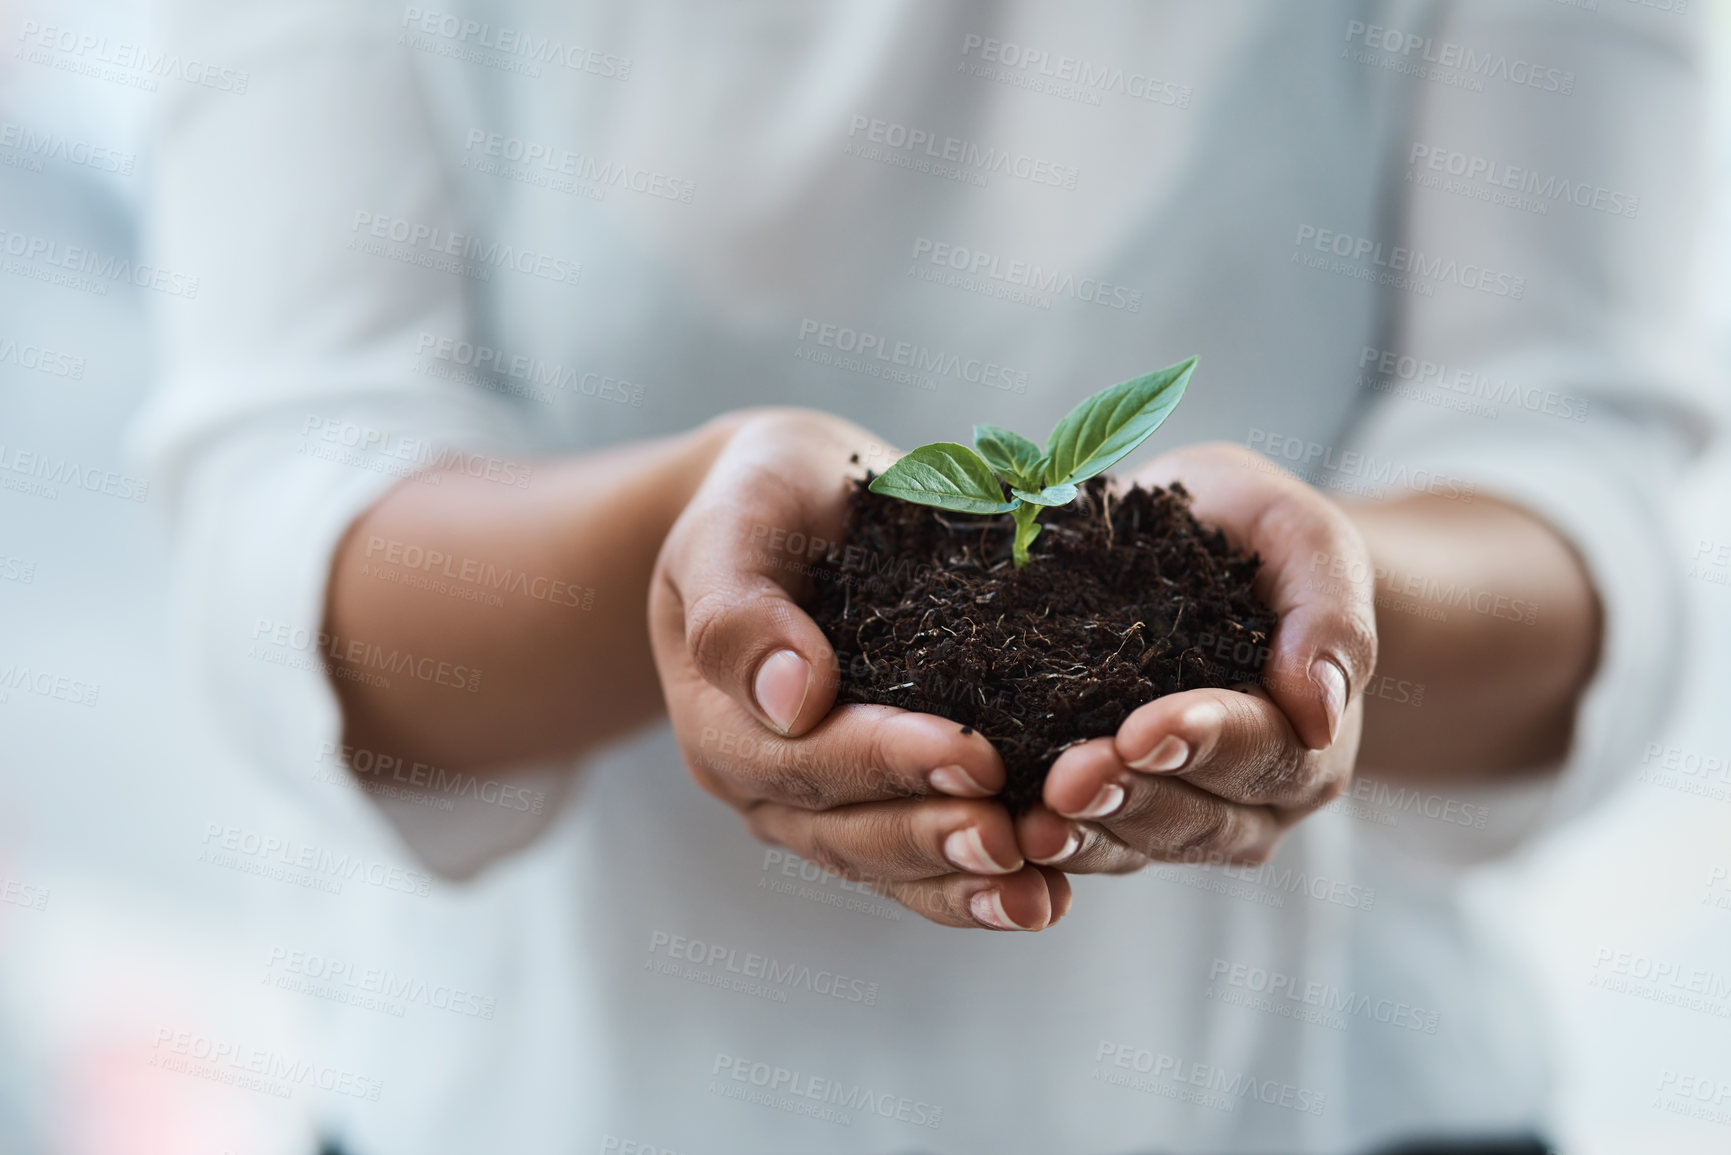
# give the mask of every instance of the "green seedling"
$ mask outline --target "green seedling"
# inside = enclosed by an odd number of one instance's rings
[[[1016,569],[1029,564],[1029,548],[1042,528],[1036,523],[1042,508],[1066,505],[1076,498],[1079,484],[1100,474],[1134,450],[1164,422],[1182,398],[1198,359],[1194,356],[1178,364],[1106,389],[1077,404],[1055,427],[1045,449],[1015,432],[989,424],[974,426],[974,448],[951,442],[928,443],[902,456],[869,486],[873,492],[950,511],[980,515],[1011,514],[1016,528],[1012,553]],[[1000,483],[1011,492],[1006,501]]]

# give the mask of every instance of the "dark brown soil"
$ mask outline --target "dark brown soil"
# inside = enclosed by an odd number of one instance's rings
[[[1131,490],[1108,501],[1104,479],[1094,479],[1071,505],[1045,511],[1029,565],[1017,571],[1010,561],[1013,528],[1009,517],[971,518],[874,494],[857,481],[851,494],[845,541],[828,555],[834,565],[815,586],[812,614],[838,651],[841,667],[840,703],[877,703],[944,716],[984,734],[1001,752],[1009,775],[1002,799],[1017,813],[1037,802],[1047,770],[1061,750],[1082,740],[1112,735],[1130,712],[1158,696],[1199,687],[1226,687],[1257,680],[1277,617],[1251,589],[1261,560],[1229,546],[1223,534],[1194,520],[1184,488]]]

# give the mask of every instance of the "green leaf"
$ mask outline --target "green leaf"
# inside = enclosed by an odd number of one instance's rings
[[[1109,388],[1084,400],[1059,422],[1048,444],[1044,481],[1048,484],[1077,483],[1100,474],[1131,452],[1162,424],[1182,398],[1198,359],[1194,358]]]
[[[1066,505],[1075,499],[1079,488],[1074,484],[1065,483],[1050,486],[1038,491],[1032,491],[1012,486],[1011,491],[1014,496],[1032,505],[1052,507]]]
[[[1039,489],[1044,456],[1039,446],[1025,437],[1001,427],[983,424],[974,426],[974,440],[977,450],[997,475],[1010,484]]]
[[[997,514],[1011,511],[1021,503],[1014,501],[1004,502],[997,479],[986,462],[970,448],[956,443],[938,442],[917,448],[904,455],[870,484],[871,491],[911,502],[958,512],[977,514]]]

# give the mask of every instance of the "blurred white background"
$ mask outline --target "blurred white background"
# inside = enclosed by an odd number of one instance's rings
[[[26,479],[20,453],[135,478],[122,435],[151,381],[147,293],[114,281],[101,293],[40,282],[13,260],[0,266],[0,491],[0,1151],[266,1153],[313,1150],[316,1119],[340,1118],[349,1100],[308,1080],[285,1099],[151,1069],[184,1031],[196,1046],[266,1048],[280,1062],[386,1080],[390,1056],[351,1054],[341,1007],[270,987],[268,961],[287,943],[340,940],[346,925],[398,943],[405,970],[451,919],[475,913],[539,868],[532,853],[466,891],[411,900],[351,881],[340,895],[309,892],[212,862],[211,824],[339,851],[347,849],[223,750],[210,724],[179,691],[167,611],[168,559],[160,504]],[[1676,560],[1696,603],[1691,675],[1659,751],[1629,772],[1628,788],[1578,826],[1479,880],[1482,900],[1539,973],[1565,1046],[1555,1132],[1567,1151],[1725,1152],[1731,1143],[1731,887],[1731,453],[1721,446],[1702,467],[1676,513],[1687,546]],[[17,54],[24,22],[58,23],[147,40],[145,0],[0,5],[0,230],[120,256],[132,253],[152,92],[43,66]],[[1608,953],[1709,974],[1720,1015],[1594,986]],[[1731,257],[1731,181],[1708,193],[1717,211],[1710,268]],[[408,1051],[424,1040],[426,1008],[413,1005],[389,1036]],[[1731,333],[1731,292],[1719,280],[1702,285],[1720,329]],[[1715,169],[1731,177],[1731,117],[1721,116]],[[34,154],[20,144],[23,132],[63,140],[63,156]],[[1731,9],[1716,7],[1716,39],[1723,59]],[[446,1046],[472,1025],[438,1024]],[[1731,104],[1720,67],[1718,109]],[[1717,1118],[1691,1117],[1691,1102]]]

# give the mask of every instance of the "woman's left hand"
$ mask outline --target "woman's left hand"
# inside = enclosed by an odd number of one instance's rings
[[[1265,861],[1286,829],[1342,793],[1353,773],[1363,720],[1362,694],[1376,664],[1377,641],[1369,553],[1357,528],[1339,507],[1322,493],[1241,446],[1199,444],[1161,456],[1133,477],[1144,486],[1181,481],[1192,494],[1195,517],[1223,529],[1235,545],[1261,554],[1257,591],[1280,616],[1258,687],[1199,689],[1164,696],[1133,711],[1112,738],[1094,739],[1068,749],[1053,763],[1040,805],[1018,819],[1017,835],[1026,859],[1075,873],[1126,872],[1156,861],[1247,864]],[[1333,575],[1361,574],[1355,583]]]

